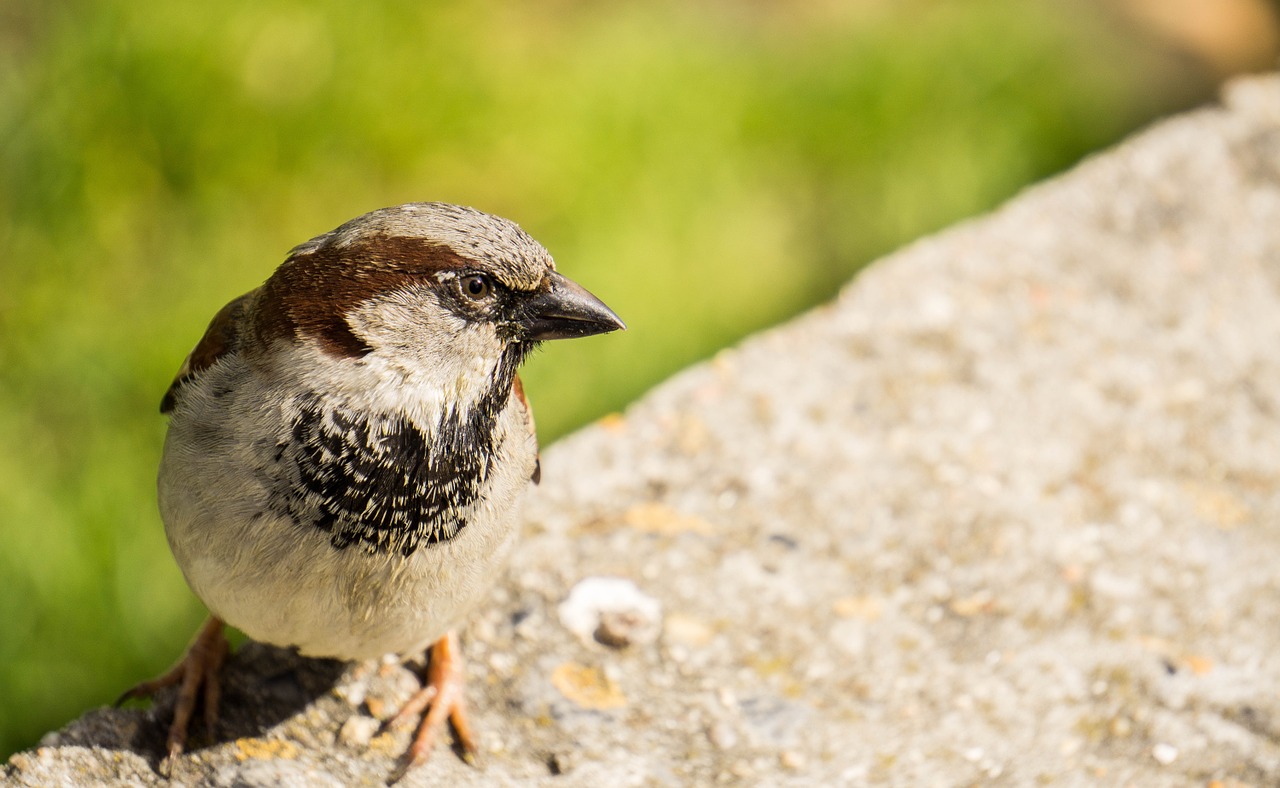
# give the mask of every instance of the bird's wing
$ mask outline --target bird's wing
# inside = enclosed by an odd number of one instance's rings
[[[533,436],[536,444],[536,429],[532,409],[525,393],[521,379],[516,374],[513,386],[513,392],[523,406],[529,433]],[[539,484],[541,476],[540,454],[535,457],[535,467],[530,480],[535,484]]]
[[[243,316],[250,298],[256,294],[256,289],[231,301],[214,316],[203,336],[185,360],[163,397],[160,409],[163,414],[171,412],[176,403],[176,396],[181,387],[212,365],[220,358],[236,349],[243,326]]]

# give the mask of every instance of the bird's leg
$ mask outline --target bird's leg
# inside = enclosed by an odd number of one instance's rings
[[[429,757],[437,740],[438,734],[446,719],[451,723],[465,760],[474,764],[477,749],[466,711],[465,700],[465,677],[456,633],[450,631],[430,647],[423,687],[411,697],[390,722],[393,727],[406,726],[409,720],[429,706],[428,710],[419,723],[412,743],[393,777],[393,782],[399,779],[410,769],[426,761]]]
[[[205,725],[209,735],[213,735],[217,719],[220,692],[219,673],[230,650],[224,632],[224,623],[216,617],[211,616],[199,631],[183,657],[172,669],[157,678],[143,682],[126,691],[116,702],[117,706],[129,699],[153,696],[158,690],[178,684],[173,720],[168,731],[166,764],[171,764],[173,759],[183,751],[187,738],[189,725],[198,698],[203,691]]]

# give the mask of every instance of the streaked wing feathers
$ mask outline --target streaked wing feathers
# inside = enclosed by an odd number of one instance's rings
[[[220,358],[236,349],[240,334],[243,329],[243,319],[250,297],[256,294],[256,289],[231,301],[214,316],[202,338],[185,360],[161,401],[161,413],[167,414],[175,408],[177,395],[182,386],[213,365]]]

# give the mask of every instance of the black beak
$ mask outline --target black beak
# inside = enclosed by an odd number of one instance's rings
[[[538,341],[589,336],[626,328],[624,322],[607,306],[584,288],[555,271],[550,271],[547,276],[548,286],[527,297],[522,307],[519,322],[523,328],[525,341]]]

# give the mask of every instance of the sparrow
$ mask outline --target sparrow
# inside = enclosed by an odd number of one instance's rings
[[[158,498],[167,540],[187,583],[211,614],[182,659],[168,673],[126,691],[121,701],[178,685],[164,766],[181,753],[198,700],[211,735],[216,724],[220,669],[227,656],[226,623],[262,643],[295,648],[304,656],[357,660],[430,652],[422,687],[390,722],[404,726],[427,708],[396,776],[427,759],[447,718],[465,752],[473,757],[476,743],[467,720],[456,628],[492,585],[517,537],[516,503],[540,474],[534,419],[516,370],[540,342],[623,330],[625,324],[603,302],[558,272],[549,253],[513,222],[472,209],[443,203],[412,203],[370,212],[296,247],[262,286],[228,303],[217,314],[165,393],[160,410],[170,419],[158,476]]]

